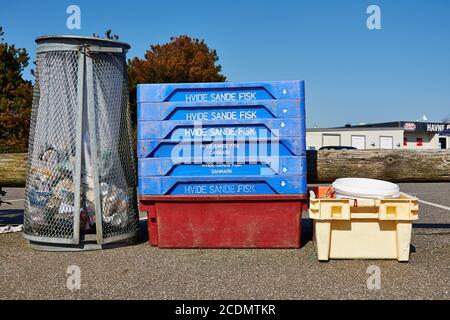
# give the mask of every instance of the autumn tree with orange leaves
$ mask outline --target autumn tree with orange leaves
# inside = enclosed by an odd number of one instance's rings
[[[0,153],[26,152],[28,145],[28,139],[30,118],[33,93],[33,87],[31,82],[27,81],[22,78],[22,72],[28,65],[29,58],[25,49],[21,49],[7,43],[3,38],[4,33],[0,26]]]
[[[136,88],[137,84],[150,83],[163,83],[222,82],[226,80],[225,76],[221,74],[221,67],[217,62],[219,59],[216,50],[210,49],[203,40],[192,38],[186,35],[182,35],[178,37],[172,37],[169,43],[161,45],[151,45],[150,49],[145,54],[143,60],[137,57],[128,61],[128,71],[131,107],[132,118],[134,122],[136,118]]]

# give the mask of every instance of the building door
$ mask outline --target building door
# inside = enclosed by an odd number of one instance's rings
[[[440,148],[443,149],[447,149],[447,138],[445,137],[440,137],[439,140]]]
[[[381,138],[380,136],[380,149],[393,149],[393,137],[382,136]]]
[[[338,134],[323,134],[322,145],[323,147],[330,146],[340,146],[341,144],[341,136]]]
[[[351,146],[352,146],[358,149],[365,150],[366,148],[366,137],[364,136],[360,136],[352,135],[351,138]]]

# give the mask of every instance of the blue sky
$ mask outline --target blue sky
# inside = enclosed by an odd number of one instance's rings
[[[217,50],[223,70],[229,81],[249,81],[303,79],[307,82],[307,126],[336,126],[353,123],[419,119],[424,113],[430,120],[439,121],[450,114],[450,0],[344,0],[289,1],[285,0],[251,0],[243,1],[233,0],[99,1],[67,1],[63,0],[19,1],[0,0],[0,25],[4,27],[7,41],[26,48],[33,60],[35,53],[35,37],[47,34],[67,34],[90,35],[94,32],[100,34],[109,28],[132,46],[127,58],[141,57],[151,44],[164,43],[172,36],[184,34],[204,39],[210,47]],[[81,30],[67,30],[66,25],[66,9],[71,3],[81,7]],[[375,4],[381,7],[382,30],[369,30],[366,26],[367,6]],[[23,76],[32,79],[28,69]]]

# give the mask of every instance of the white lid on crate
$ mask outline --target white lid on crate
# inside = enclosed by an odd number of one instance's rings
[[[373,179],[361,178],[342,178],[336,180],[332,185],[332,186],[336,193],[336,198],[368,198],[372,199],[387,198],[396,198],[400,197],[400,191],[398,185],[385,181]]]

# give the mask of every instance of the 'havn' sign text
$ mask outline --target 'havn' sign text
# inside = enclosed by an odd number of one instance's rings
[[[440,124],[427,124],[427,131],[430,132],[441,132],[447,129],[450,129],[450,125]]]

